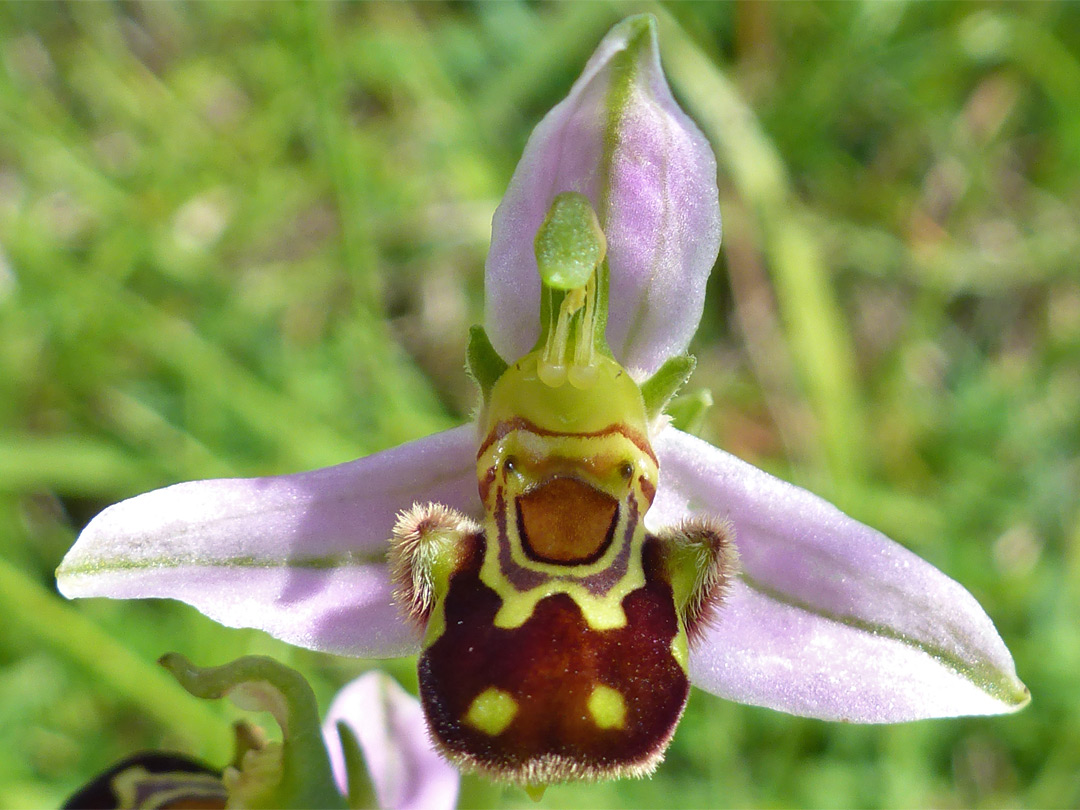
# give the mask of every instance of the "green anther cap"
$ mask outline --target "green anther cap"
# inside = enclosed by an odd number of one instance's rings
[[[547,215],[536,236],[535,251],[540,275],[544,284],[554,289],[567,291],[584,287],[606,254],[606,240],[591,204],[585,196],[576,192],[564,192],[555,197]]]

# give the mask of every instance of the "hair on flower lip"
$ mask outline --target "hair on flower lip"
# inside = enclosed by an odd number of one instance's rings
[[[734,579],[739,574],[739,558],[732,527],[727,522],[713,517],[698,516],[684,519],[676,526],[668,530],[668,539],[671,545],[670,553],[684,555],[688,558],[686,564],[692,572],[690,594],[683,611],[683,620],[686,625],[691,648],[700,641],[706,631],[719,620],[719,613],[728,595]]]

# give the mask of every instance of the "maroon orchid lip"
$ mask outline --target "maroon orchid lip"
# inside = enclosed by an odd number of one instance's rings
[[[616,499],[577,477],[555,476],[520,496],[516,500],[518,528],[526,555],[539,562],[569,565],[587,564],[600,559],[611,544],[618,518],[619,504]]]
[[[684,709],[689,690],[687,675],[672,651],[672,641],[678,632],[678,621],[659,541],[649,539],[643,552],[645,583],[621,600],[627,623],[620,628],[598,629],[591,625],[588,613],[566,592],[542,598],[521,627],[499,627],[495,618],[504,600],[479,578],[486,549],[480,535],[466,540],[461,566],[454,574],[445,603],[446,629],[419,659],[420,692],[434,742],[452,762],[493,779],[523,784],[645,775],[655,769]],[[486,702],[498,707],[486,717],[475,709]]]

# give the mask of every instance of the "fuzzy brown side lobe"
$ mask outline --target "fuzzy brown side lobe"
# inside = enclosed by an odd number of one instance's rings
[[[687,519],[674,528],[667,529],[657,537],[666,553],[693,559],[696,569],[693,588],[686,605],[680,606],[690,643],[697,642],[716,619],[739,568],[739,556],[734,541],[733,529],[727,521],[706,517]]]
[[[393,530],[388,556],[396,603],[421,632],[427,624],[435,598],[431,569],[434,553],[450,553],[446,548],[438,549],[438,543],[459,543],[464,536],[481,533],[479,526],[463,515],[440,504],[431,503],[423,505],[416,504],[400,513]]]
[[[647,773],[659,762],[685,705],[689,688],[688,678],[670,651],[679,626],[657,543],[649,540],[644,551],[646,585],[628,594],[622,602],[628,621],[626,627],[599,631],[590,628],[578,604],[564,592],[540,600],[532,616],[518,629],[495,628],[494,619],[501,603],[498,595],[478,579],[484,551],[477,539],[451,581],[445,605],[446,631],[420,656],[419,668],[421,696],[434,738],[444,752],[459,765],[498,779],[523,783],[559,781],[571,778],[606,778]],[[462,722],[475,698],[492,687],[510,694],[518,707],[511,723],[497,735],[486,734]],[[625,704],[625,721],[621,728],[601,728],[590,713],[588,700],[599,685],[619,692]]]

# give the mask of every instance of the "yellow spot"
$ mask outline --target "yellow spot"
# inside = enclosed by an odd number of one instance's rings
[[[676,634],[671,643],[670,650],[673,657],[684,672],[688,672],[688,637],[680,619],[680,625],[679,630]]]
[[[503,601],[494,619],[494,626],[503,629],[513,629],[522,626],[532,615],[538,602],[547,596],[557,593],[567,593],[578,604],[587,623],[591,629],[600,630],[618,629],[626,626],[628,620],[620,602],[625,594],[639,585],[638,580],[644,581],[639,570],[632,570],[620,583],[601,598],[591,594],[585,587],[573,582],[552,580],[525,592],[514,591],[512,586],[504,585],[505,580],[497,580],[495,589],[501,593]],[[491,559],[497,559],[494,554],[488,554]]]
[[[597,685],[588,699],[588,709],[596,725],[602,729],[620,729],[624,727],[626,709],[623,697],[618,691],[603,685]]]
[[[510,724],[517,712],[517,704],[514,697],[505,691],[492,687],[487,689],[474,699],[464,719],[467,724],[480,731],[491,736],[496,736],[502,733]]]

